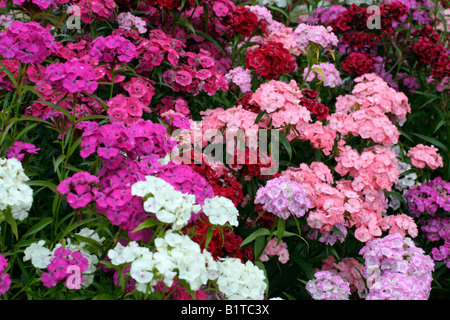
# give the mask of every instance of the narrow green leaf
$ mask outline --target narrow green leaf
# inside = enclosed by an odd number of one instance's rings
[[[241,243],[240,247],[242,247],[247,244],[251,242],[257,238],[263,236],[269,235],[271,231],[265,228],[262,228],[255,231],[251,234]]]
[[[448,151],[447,147],[442,143],[436,139],[434,138],[429,137],[421,134],[413,133],[416,136],[430,143],[446,152]]]
[[[148,219],[143,222],[137,227],[132,231],[135,232],[154,226],[158,223],[158,220],[150,218],[151,219]]]
[[[50,217],[48,217],[43,219],[36,224],[23,235],[23,238],[25,238],[38,232],[53,222],[53,219]]]
[[[30,186],[42,186],[47,187],[52,190],[52,191],[56,193],[57,189],[57,186],[54,184],[50,182],[41,180],[34,180],[30,181],[27,181],[27,184]]]
[[[16,242],[18,239],[18,232],[17,223],[15,219],[14,219],[12,215],[11,208],[9,207],[3,211],[5,217],[5,221],[11,226],[11,230],[14,235],[16,239]]]

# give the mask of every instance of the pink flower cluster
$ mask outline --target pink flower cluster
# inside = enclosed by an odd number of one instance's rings
[[[335,65],[329,62],[323,62],[325,63],[316,64],[312,65],[311,72],[307,75],[308,70],[309,69],[305,68],[303,76],[307,82],[311,82],[316,76],[318,80],[322,81],[323,86],[333,88],[338,87],[342,84],[342,80],[340,76],[339,72],[336,68]],[[323,77],[318,71],[314,70],[314,68],[320,69],[323,73]]]
[[[379,108],[393,120],[397,120],[402,124],[406,119],[406,115],[411,112],[411,110],[407,96],[403,93],[397,91],[389,86],[387,82],[375,74],[371,73],[358,77],[354,81],[357,83],[352,91],[352,95],[356,98],[356,102],[353,105],[343,106],[336,104],[336,108],[343,109],[353,108],[358,105],[362,108],[373,106],[375,106]]]
[[[10,289],[11,283],[10,277],[9,273],[4,272],[8,266],[8,260],[4,256],[0,254],[0,295],[4,294]]]
[[[296,28],[293,32],[299,48],[303,51],[307,49],[311,42],[324,48],[332,48],[338,44],[338,39],[336,35],[332,32],[332,28],[330,27],[325,28],[324,26],[312,26],[307,24],[301,23]]]
[[[310,141],[311,144],[315,149],[320,150],[326,155],[330,155],[333,148],[335,144],[336,134],[335,132],[331,130],[320,121],[313,122],[315,123],[305,125],[304,132],[300,132],[300,139],[304,141]]]
[[[114,119],[122,122],[128,125],[133,125],[140,121],[144,111],[150,113],[151,111],[147,106],[143,104],[139,98],[135,97],[127,97],[121,94],[119,94],[108,100],[107,104],[109,108],[107,112],[108,116]]]
[[[251,88],[251,83],[252,77],[251,72],[249,69],[245,69],[239,66],[232,69],[226,74],[225,73],[225,77],[228,81],[232,82],[237,85],[242,93],[244,93],[251,92],[252,86]]]
[[[439,155],[438,150],[435,146],[426,146],[422,144],[419,144],[414,147],[410,148],[406,156],[411,158],[411,163],[414,167],[424,169],[427,165],[427,167],[433,170],[443,166],[443,158]]]
[[[310,206],[310,201],[303,187],[298,183],[283,177],[279,177],[268,181],[265,186],[258,189],[255,198],[255,204],[261,204],[263,209],[285,220],[287,220],[292,215],[299,217],[303,217]]]
[[[138,17],[134,15],[129,12],[123,12],[118,15],[117,20],[119,24],[119,27],[124,29],[127,30],[131,30],[132,28],[136,28],[140,34],[141,33],[146,33],[147,30],[146,23],[143,19]]]
[[[305,287],[307,291],[311,296],[314,300],[348,300],[350,295],[350,290],[349,283],[342,279],[339,275],[335,275],[329,271],[319,271],[314,274],[314,279],[307,282],[306,287]]]
[[[250,100],[250,104],[258,105],[261,110],[266,112],[271,121],[273,128],[284,128],[288,126],[296,127],[297,131],[302,132],[307,124],[311,121],[311,114],[309,110],[300,104],[300,99],[302,98],[302,94],[296,82],[292,80],[288,83],[276,80],[272,80],[263,84],[255,91]],[[287,138],[290,140],[298,136],[292,129]]]
[[[395,182],[398,181],[399,172],[397,164],[397,159],[395,154],[391,149],[378,145],[365,149],[360,155],[356,150],[349,146],[340,147],[339,155],[336,158],[337,164],[335,168],[336,172],[345,177],[348,172],[353,179],[352,186],[355,191],[360,191],[366,188],[372,189],[377,191],[382,190],[386,190],[390,191]]]
[[[84,91],[90,94],[94,93],[98,86],[96,72],[90,64],[77,60],[72,60],[67,62],[50,64],[45,70],[45,80],[52,84],[62,93],[68,92],[75,93]]]
[[[141,64],[136,68],[136,72],[143,74],[150,74],[154,67],[160,65],[165,58],[173,66],[177,66],[180,58],[184,51],[185,45],[179,39],[175,39],[165,33],[161,30],[156,29],[154,30],[150,30],[148,34],[148,39],[144,38],[140,40],[137,50]]]
[[[110,35],[106,37],[100,36],[93,40],[90,45],[90,49],[89,53],[91,57],[95,58],[96,60],[110,63],[119,61],[125,63],[127,63],[137,57],[137,49],[135,45],[129,40],[121,36],[117,35]]]
[[[58,186],[56,190],[62,194],[67,194],[67,201],[70,206],[75,209],[86,207],[90,203],[96,200],[97,194],[97,188],[93,185],[99,183],[99,179],[87,172],[76,172],[73,176],[63,180]]]
[[[334,275],[341,277],[344,281],[349,282],[350,293],[356,292],[360,298],[365,297],[367,289],[366,288],[365,281],[363,277],[364,270],[364,266],[359,261],[354,258],[349,257],[341,259],[337,264],[335,257],[331,255],[326,259],[324,261],[321,270],[324,271],[328,271]]]
[[[77,279],[73,282],[70,282],[70,277],[74,272],[76,270],[80,272],[86,271],[89,265],[88,259],[84,257],[82,253],[77,251],[73,251],[69,249],[65,249],[64,247],[60,247],[54,251],[54,257],[50,259],[50,263],[47,267],[47,272],[42,274],[42,283],[48,288],[56,286],[59,281],[66,279],[65,284],[68,289],[80,289],[80,284],[84,282],[84,278]],[[75,281],[79,279],[79,282]]]
[[[365,266],[364,275],[366,279],[369,290],[366,300],[427,300],[431,291],[432,273],[434,270],[434,263],[430,256],[425,255],[423,250],[417,247],[411,239],[407,237],[403,237],[397,233],[370,241],[360,250],[360,254],[365,258]]]
[[[268,243],[260,257],[260,261],[265,262],[269,260],[269,256],[278,256],[278,260],[282,263],[284,264],[288,262],[289,260],[289,252],[287,248],[287,244],[282,240],[278,243],[278,239],[276,238],[272,238]]]
[[[12,146],[5,150],[5,153],[8,159],[13,158],[15,158],[21,161],[23,160],[26,154],[38,154],[38,151],[42,149],[40,148],[36,148],[35,144],[19,141],[15,141]]]
[[[73,4],[80,8],[80,12],[81,20],[85,23],[90,24],[97,20],[107,20],[112,17],[117,6],[114,0],[74,0]]]
[[[14,21],[8,29],[4,31],[0,31],[0,55],[7,59],[16,59],[24,63],[41,63],[51,54],[55,52],[55,41],[52,35],[38,23],[34,22],[29,22],[25,23],[21,21]]]
[[[228,90],[228,83],[224,75],[218,70],[214,59],[209,51],[202,49],[201,48],[198,54],[191,52],[185,52],[184,56],[188,63],[182,64],[175,68],[167,70],[162,73],[163,81],[172,86],[173,91],[178,92],[182,91],[197,95],[202,90],[211,95],[220,89],[224,91]]]

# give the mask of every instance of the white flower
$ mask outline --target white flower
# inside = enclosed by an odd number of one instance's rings
[[[251,261],[247,261],[244,265],[238,258],[226,258],[219,262],[219,276],[217,280],[220,291],[225,294],[228,299],[233,300],[262,300],[267,286],[265,278],[264,272],[256,266]]]
[[[53,256],[52,251],[44,247],[45,243],[44,239],[34,243],[27,247],[24,252],[25,256],[23,258],[23,262],[31,260],[32,265],[37,268],[41,269],[45,269],[50,264],[50,260]]]
[[[234,204],[230,199],[220,196],[216,196],[214,197],[205,199],[203,207],[203,211],[208,217],[211,223],[215,225],[225,225],[226,222],[233,226],[238,226],[238,222],[237,218],[239,213]]]
[[[192,213],[196,213],[200,211],[201,207],[195,204],[196,200],[195,195],[189,194],[184,194],[176,189],[169,183],[160,178],[152,176],[146,176],[146,181],[140,181],[132,185],[132,194],[141,197],[145,200],[143,207],[146,212],[154,213],[159,221],[172,224],[172,230],[179,230],[187,224],[191,217]]]
[[[114,249],[110,249],[107,254],[110,259],[112,264],[118,266],[127,263],[133,262],[137,257],[141,255],[138,246],[137,242],[133,241],[129,243],[128,242],[127,246],[123,246],[119,242]]]
[[[28,217],[28,212],[31,208],[33,200],[33,191],[30,186],[25,183],[30,179],[25,174],[21,162],[14,158],[9,159],[0,159],[0,210],[4,210],[10,207],[13,218],[20,221]]]

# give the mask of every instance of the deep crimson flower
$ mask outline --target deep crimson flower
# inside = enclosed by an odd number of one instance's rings
[[[364,30],[367,25],[367,20],[369,16],[366,8],[359,7],[355,4],[352,4],[347,10],[343,12],[337,17],[328,24],[332,27],[334,33],[341,31],[348,31],[352,29],[360,30]]]
[[[250,36],[258,25],[258,18],[255,13],[251,12],[249,8],[242,6],[238,6],[235,11],[231,15],[227,15],[223,22],[225,26],[227,25],[231,27],[231,31],[242,35],[246,37]]]
[[[437,44],[433,41],[426,37],[420,36],[418,42],[413,46],[413,50],[415,54],[419,56],[419,59],[421,63],[429,64],[434,62],[438,60],[440,55],[446,51],[444,45]]]
[[[297,67],[296,59],[292,57],[289,51],[283,47],[283,44],[272,41],[268,41],[260,46],[248,51],[245,58],[246,68],[249,69],[254,69],[257,75],[269,80],[275,79],[280,75],[284,73],[289,73],[295,70]]]
[[[443,79],[447,77],[450,77],[450,59],[448,54],[441,54],[437,61],[432,65],[432,70],[431,72],[434,77],[441,79]]]
[[[372,72],[374,69],[374,60],[372,56],[367,54],[362,53],[352,52],[342,63],[343,70],[347,71],[348,73],[361,75]]]

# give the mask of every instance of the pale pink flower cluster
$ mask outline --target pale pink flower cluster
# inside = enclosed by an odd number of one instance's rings
[[[397,144],[400,134],[397,128],[382,111],[382,110],[377,107],[369,107],[367,108],[362,108],[349,114],[338,112],[331,115],[330,114],[328,127],[332,130],[340,133],[344,136],[351,134],[354,136],[359,136],[363,139],[370,139],[375,142],[387,146]]]
[[[328,127],[323,125],[322,121],[317,121],[313,123],[306,126],[303,132],[301,132],[300,138],[305,141],[309,141],[315,149],[321,150],[325,155],[330,155],[335,143],[336,133],[328,128]]]
[[[391,149],[378,145],[365,149],[360,155],[356,150],[349,146],[340,147],[340,153],[336,158],[337,164],[335,168],[336,172],[343,176],[348,173],[354,178],[352,185],[354,190],[360,191],[367,187],[377,190],[385,190],[390,191],[394,183],[398,181],[399,171],[397,165],[397,159],[395,154]]]
[[[443,158],[439,155],[438,150],[435,146],[426,146],[422,144],[419,144],[414,147],[410,148],[406,156],[411,158],[411,163],[414,167],[423,169],[427,166],[433,170],[443,166]]]
[[[289,252],[287,248],[287,244],[282,240],[277,244],[278,240],[277,238],[272,238],[268,243],[263,252],[260,258],[260,261],[265,262],[269,260],[269,256],[278,256],[278,260],[282,263],[284,264],[288,262],[289,260]]]
[[[328,271],[334,275],[339,275],[344,281],[349,282],[350,292],[356,292],[360,298],[364,298],[367,293],[367,291],[364,279],[362,276],[364,273],[364,265],[354,258],[348,257],[344,258],[337,263],[334,256],[330,255],[327,259],[323,260],[322,271]]]
[[[283,44],[283,47],[289,51],[292,55],[299,56],[302,52],[299,48],[296,40],[296,36],[293,32],[293,29],[289,27],[285,27],[283,28],[278,28],[278,29],[271,32],[270,32],[268,36],[264,38],[264,42],[274,41]]]
[[[384,113],[402,123],[406,120],[407,114],[411,112],[411,110],[407,96],[403,93],[397,91],[389,86],[387,82],[374,73],[366,74],[353,80],[358,83],[352,90],[352,94],[358,99],[358,103],[363,109],[371,106],[375,106],[381,109]]]
[[[117,20],[119,24],[119,27],[124,29],[126,30],[130,30],[133,28],[137,29],[138,32],[142,34],[142,33],[146,33],[147,30],[146,23],[143,19],[134,15],[129,12],[123,12],[118,15],[118,16]]]
[[[389,234],[397,233],[404,237],[405,237],[407,232],[410,237],[416,237],[418,234],[418,228],[413,218],[404,214],[397,215],[388,215],[384,217],[380,220],[380,227],[384,230],[389,230]]]
[[[329,62],[325,62],[320,64],[314,64],[309,74],[307,68],[305,68],[303,76],[307,82],[313,81],[317,76],[317,79],[323,81],[323,86],[334,88],[339,86],[342,84],[342,80],[340,76],[339,72],[336,68],[335,65]],[[321,70],[323,74],[323,80],[321,74],[316,71],[312,69],[317,68]]]
[[[324,48],[329,48],[333,47],[337,45],[339,40],[336,35],[332,31],[331,27],[324,28],[326,27],[319,25],[314,25],[314,26],[302,23],[295,28],[294,32],[298,47],[302,50],[306,50],[310,43],[314,43],[319,45]]]
[[[194,126],[191,123],[191,128],[194,130],[200,130],[202,133],[202,147],[206,146],[209,142],[224,143],[226,142],[223,140],[214,141],[216,134],[222,135],[222,138],[237,136],[241,133],[245,133],[249,144],[254,141],[257,141],[259,126],[255,123],[257,114],[244,109],[241,105],[239,105],[229,109],[218,108],[205,110],[201,112],[202,117],[202,121],[198,124]]]
[[[272,80],[263,84],[256,90],[251,99],[250,102],[259,106],[261,110],[266,112],[270,118],[273,128],[283,128],[287,126],[294,126],[299,132],[303,131],[305,126],[311,121],[311,115],[309,110],[300,104],[300,99],[302,98],[302,94],[296,82],[292,79],[290,83],[274,80]],[[293,139],[297,135],[291,131],[287,139]]]
[[[246,93],[251,91],[252,89],[251,83],[252,79],[252,75],[250,70],[248,69],[242,68],[241,65],[230,70],[229,71],[225,76],[226,79],[236,84],[239,88],[242,93]]]

